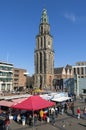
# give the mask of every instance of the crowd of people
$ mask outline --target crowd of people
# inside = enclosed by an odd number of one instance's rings
[[[44,109],[43,109],[36,111],[32,112],[34,111],[30,112],[32,111],[27,111],[24,113],[21,112],[20,114],[20,111],[16,113],[13,117],[13,119],[19,123],[22,123],[24,121],[25,123],[23,124],[28,124],[29,126],[36,125],[39,121],[42,122],[42,121],[49,122],[54,125],[55,124],[55,120],[57,119],[59,115],[63,115],[64,113],[68,114],[68,112],[72,112],[71,113],[72,116],[76,116],[76,117],[78,120],[81,116],[81,108],[77,106],[76,111],[75,110],[75,106],[74,101],[64,101],[66,102],[57,103],[56,106]],[[86,116],[86,106],[83,110],[83,115]]]
[[[56,121],[56,118],[57,120],[59,115],[64,115],[64,113],[69,114],[67,113],[72,113],[70,114],[78,119],[82,118],[86,119],[86,106],[83,107],[83,111],[78,105],[76,109],[75,108],[75,102],[74,100],[70,101],[72,100],[66,100],[68,101],[57,103],[56,104],[56,105],[52,107],[44,109],[42,109],[35,111],[24,111],[20,110],[22,111],[19,110],[19,111],[15,109],[14,108],[11,112],[11,114],[9,110],[6,114],[8,115],[3,124],[3,128],[4,126],[5,130],[9,130],[8,129],[10,125],[10,117],[9,119],[10,113],[13,117],[13,120],[20,124],[24,125],[26,124],[30,126],[35,126],[39,123],[37,122],[43,122],[52,123],[50,124],[55,125]],[[2,114],[2,111],[1,112]]]

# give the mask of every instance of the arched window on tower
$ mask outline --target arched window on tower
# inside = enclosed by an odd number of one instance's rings
[[[41,39],[41,43],[40,47],[42,48],[42,36]]]
[[[48,61],[49,65],[48,72],[51,73],[51,64],[52,58],[51,60],[51,55],[49,53],[48,57]]]
[[[41,26],[40,31],[41,34],[43,34],[43,26]]]
[[[49,77],[49,86],[51,86],[52,81],[52,77],[50,75]]]
[[[39,48],[39,37],[38,39],[38,50]]]
[[[38,73],[38,55],[37,53],[36,58],[37,65],[36,68],[36,73]]]
[[[42,73],[42,53],[40,51],[40,73]]]
[[[44,48],[46,48],[46,37],[44,35]]]
[[[42,76],[40,74],[40,89],[42,89]]]
[[[44,73],[46,73],[46,53],[44,51]]]

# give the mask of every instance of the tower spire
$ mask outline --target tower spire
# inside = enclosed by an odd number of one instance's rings
[[[41,19],[41,23],[48,23],[48,21],[47,10],[45,9],[43,9]]]

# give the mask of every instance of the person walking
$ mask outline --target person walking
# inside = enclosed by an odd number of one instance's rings
[[[55,125],[55,112],[54,110],[51,114],[51,124],[54,125]]]
[[[38,125],[37,124],[37,122],[38,118],[36,113],[32,116],[34,116],[34,126]]]
[[[5,121],[5,130],[9,130],[10,122],[9,118],[6,118]]]
[[[29,126],[32,126],[33,124],[33,118],[31,114],[30,114],[28,119],[29,123]]]
[[[67,107],[67,102],[65,102],[64,107],[64,112],[67,113],[67,111],[68,105]]]
[[[55,116],[58,117],[58,107],[55,107]]]
[[[71,103],[71,109],[73,117],[75,115],[74,108],[74,102]]]
[[[81,111],[80,112],[80,107],[78,107],[77,110],[77,118],[80,119],[80,115]]]
[[[40,118],[41,122],[43,120],[43,116],[44,112],[42,109],[39,111]]]
[[[19,113],[17,116],[17,122],[20,123],[21,123],[21,117]]]

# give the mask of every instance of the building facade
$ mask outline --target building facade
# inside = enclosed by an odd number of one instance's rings
[[[74,75],[78,75],[79,78],[86,78],[86,62],[77,62],[75,66],[72,66]]]
[[[27,71],[25,69],[15,68],[13,70],[13,89],[15,90],[19,90],[20,91],[26,88],[26,83],[27,77],[26,73]]]
[[[42,14],[41,18],[41,22],[39,26],[39,33],[36,37],[36,48],[34,52],[34,58],[35,70],[34,79],[35,83],[34,81],[34,86],[40,88],[50,87],[52,86],[52,82],[54,77],[54,56],[53,43],[53,39],[50,33],[50,26],[48,20],[47,12],[44,8]]]
[[[86,62],[77,62],[73,67],[72,65],[73,77],[73,78],[66,79],[64,80],[64,84],[69,93],[73,93],[77,95],[76,96],[84,95],[86,98]]]
[[[85,95],[86,98],[86,62],[84,61],[82,62],[76,62],[76,65],[74,66],[72,66],[74,75],[75,75],[74,81],[75,81],[74,87],[77,95],[79,96],[80,94]]]
[[[68,81],[69,83],[69,78],[72,82],[73,74],[72,66],[70,65],[66,65],[66,67],[64,67],[54,68],[54,76],[53,85],[56,90],[62,90],[62,92],[65,86],[64,85],[64,81]],[[67,84],[68,84],[68,83],[67,82]]]
[[[0,62],[0,91],[2,92],[6,91],[10,91],[14,88],[12,88],[13,86],[12,82],[13,84],[13,64],[6,63],[4,62]]]
[[[56,79],[60,79],[58,80],[63,79],[73,78],[73,73],[72,66],[70,65],[66,65],[66,67],[64,67],[54,68],[54,78]]]

